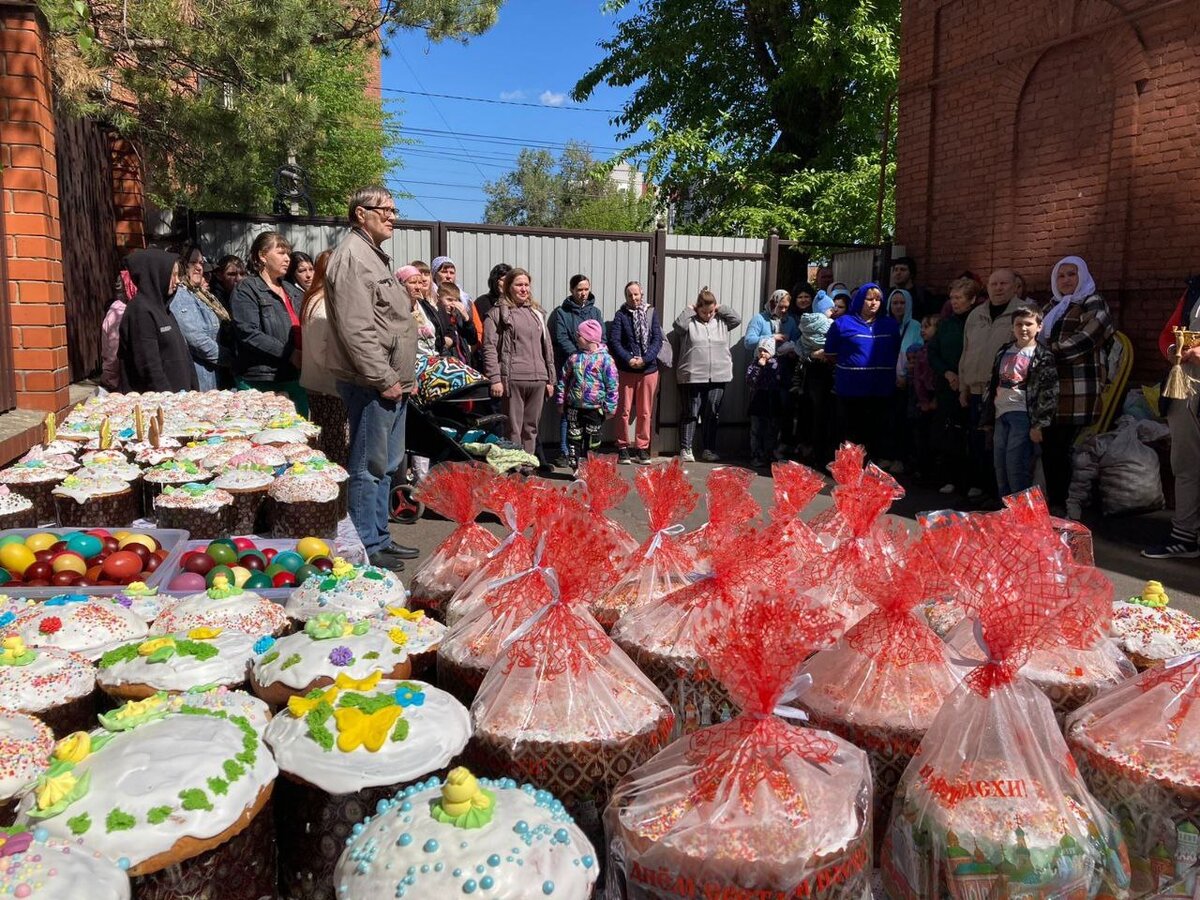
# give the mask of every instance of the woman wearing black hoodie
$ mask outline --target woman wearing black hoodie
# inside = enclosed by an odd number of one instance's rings
[[[122,373],[122,388],[127,391],[157,391],[174,392],[198,389],[197,377],[186,340],[169,308],[169,301],[177,286],[176,265],[177,257],[165,251],[150,249],[134,251],[128,258],[127,267],[139,291],[128,306],[120,324],[119,355]]]

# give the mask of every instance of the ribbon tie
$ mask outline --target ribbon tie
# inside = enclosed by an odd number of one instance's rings
[[[676,524],[656,531],[644,556],[645,559],[650,559],[657,551],[660,547],[662,543],[664,535],[676,536],[684,532],[685,526],[681,523]]]
[[[487,559],[493,559],[500,555],[508,548],[521,532],[519,528],[515,508],[511,502],[506,502],[502,512],[502,517],[509,532],[499,545],[487,554]]]

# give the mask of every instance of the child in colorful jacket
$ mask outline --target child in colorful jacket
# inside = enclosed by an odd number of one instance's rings
[[[615,363],[603,342],[603,326],[598,322],[589,318],[580,323],[577,330],[579,350],[568,357],[561,370],[557,386],[557,401],[567,422],[568,461],[572,470],[577,469],[580,458],[599,447],[601,428],[605,419],[615,414],[618,396],[618,375]]]

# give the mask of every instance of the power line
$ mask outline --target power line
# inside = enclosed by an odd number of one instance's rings
[[[482,190],[481,186],[477,184],[463,183],[454,183],[430,181],[426,181],[401,177],[393,177],[393,183],[414,184],[435,187],[462,188]]]
[[[435,151],[408,150],[407,153],[416,156],[420,159],[434,159],[448,163],[471,165],[478,169],[481,166],[498,169],[509,170],[513,168],[512,163],[486,162],[480,162],[469,156],[461,156]],[[480,176],[486,180],[488,176],[480,170]]]
[[[425,92],[427,98],[435,113],[447,129],[453,130],[450,124],[436,104],[433,99],[435,95]],[[407,56],[401,55],[401,59],[417,84],[424,92],[424,86],[421,82],[418,75],[408,61]],[[478,165],[474,165],[482,179],[485,175]],[[458,141],[460,148],[467,153],[467,148]]]
[[[524,107],[543,109],[619,114],[624,111],[617,109],[599,108],[580,105],[554,105],[521,101],[502,100],[489,98],[472,97],[390,88],[380,88],[385,92],[428,97],[449,100]]]
[[[390,126],[387,131],[400,135],[405,135],[441,137],[452,135],[463,140],[474,142],[489,143],[524,147],[567,148],[572,142],[561,142],[542,140],[535,140],[496,135],[488,135],[466,132],[451,132],[438,129],[430,129],[401,126]],[[573,143],[590,149],[617,152],[627,148],[593,145],[585,141],[578,141]]]

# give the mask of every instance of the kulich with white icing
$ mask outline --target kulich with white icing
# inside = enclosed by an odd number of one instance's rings
[[[48,727],[35,717],[8,709],[0,709],[0,803],[11,800],[47,770],[55,742],[53,735]]]
[[[1113,604],[1113,614],[1109,633],[1124,651],[1147,661],[1161,661],[1200,651],[1200,620],[1181,610],[1168,607],[1156,608],[1119,601]]]
[[[36,714],[91,694],[95,687],[97,669],[88,659],[76,653],[49,647],[38,648],[28,647],[19,635],[9,635],[0,640],[0,707],[23,712]]]
[[[54,753],[61,764],[54,775],[43,774],[18,807],[18,824],[42,826],[53,836],[69,839],[80,837],[112,860],[128,860],[130,876],[146,874],[186,857],[173,856],[177,842],[186,837],[202,840],[238,834],[267,801],[278,769],[255,729],[244,718],[186,706],[173,713],[165,695],[156,695],[145,700],[133,701],[99,718],[104,731],[76,733],[60,741]]]
[[[12,491],[5,485],[0,485],[0,516],[11,515],[28,511],[33,508],[33,502],[18,493]]]
[[[245,691],[233,690],[223,686],[189,690],[183,693],[169,695],[166,699],[167,706],[174,714],[184,707],[188,707],[223,712],[231,716],[241,716],[261,735],[272,718],[270,709],[266,703]]]
[[[276,479],[269,489],[270,496],[276,501],[286,503],[331,502],[338,498],[339,490],[337,483],[331,478],[321,473],[293,470],[305,464],[299,463],[293,466],[292,470]]]
[[[322,678],[331,681],[340,673],[356,679],[364,678],[376,671],[389,672],[400,663],[406,663],[409,656],[409,634],[397,623],[387,631],[369,626],[366,620],[351,624],[344,613],[323,613],[309,620],[303,630],[278,639],[268,651],[253,661],[253,679],[263,687],[279,684],[294,690],[311,687]]]
[[[211,474],[198,464],[190,461],[171,459],[160,463],[145,471],[143,477],[148,483],[176,485],[209,478]]]
[[[422,682],[380,680],[379,673],[360,680],[341,675],[332,686],[291,698],[287,708],[276,714],[263,735],[282,770],[330,794],[347,794],[365,788],[407,783],[444,767],[464,749],[471,735],[470,717],[466,708],[448,693]]]
[[[239,686],[245,682],[257,639],[254,635],[214,628],[199,627],[186,632],[148,637],[141,641],[126,644],[103,655],[98,663],[97,682],[102,689],[110,691],[142,684],[154,691],[181,692],[203,685]]]
[[[406,599],[405,589],[399,578],[387,570],[372,566],[355,566],[339,558],[335,560],[333,570],[321,577],[310,577],[292,591],[286,605],[287,616],[304,621],[324,612],[344,612],[351,621],[365,618],[384,616],[389,606],[403,606]]]
[[[229,585],[219,575],[216,581],[223,583],[204,592],[185,597],[162,611],[151,629],[151,633],[161,635],[176,632],[186,632],[199,627],[218,628],[255,635],[280,633],[288,627],[288,616],[282,607],[253,592]]]
[[[72,499],[77,503],[82,504],[93,499],[120,495],[132,491],[131,485],[127,481],[109,476],[90,476],[84,473],[64,477],[51,491],[54,496]]]
[[[222,507],[230,506],[233,502],[233,495],[210,484],[187,483],[179,486],[167,485],[155,499],[155,508],[204,510],[214,512]]]
[[[104,598],[116,605],[131,611],[148,623],[154,621],[166,605],[176,602],[177,598],[160,594],[158,587],[149,587],[143,582],[134,582],[123,587],[117,594]]]
[[[91,463],[84,463],[83,468],[76,473],[79,477],[94,478],[113,478],[129,482],[133,481],[142,476],[142,468],[137,465],[123,460]]]
[[[367,619],[370,628],[390,632],[397,627],[407,635],[405,647],[409,656],[414,657],[428,653],[436,653],[449,630],[446,625],[426,615],[423,610],[410,610],[402,606],[388,606],[386,617]]]
[[[0,483],[9,484],[31,484],[59,482],[69,475],[67,470],[53,466],[47,461],[39,459],[17,463],[5,469],[0,471]]]
[[[407,788],[390,801],[383,801],[377,814],[356,827],[335,871],[337,900],[375,900],[382,897],[401,897],[405,900],[440,900],[474,894],[494,900],[584,900],[591,897],[599,871],[593,848],[558,800],[548,793],[509,779],[477,779],[463,768],[450,771],[446,782],[434,778]],[[458,816],[446,814],[447,805],[455,813],[461,805],[469,810]]]
[[[0,828],[0,898],[29,898],[36,900],[127,900],[132,896],[128,876],[116,863],[89,847],[80,839],[68,840],[50,836],[49,831],[39,826]]]
[[[269,487],[276,478],[272,473],[253,469],[228,469],[210,482],[214,487],[231,492],[260,490]]]
[[[74,652],[95,661],[105,652],[120,644],[146,636],[148,629],[146,622],[134,613],[105,599],[73,594],[65,594],[56,596],[17,616],[11,627],[31,648],[54,647]]]

